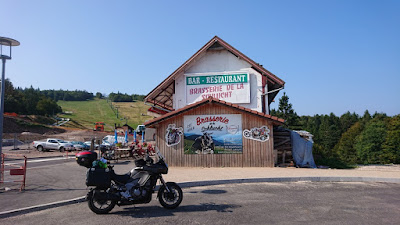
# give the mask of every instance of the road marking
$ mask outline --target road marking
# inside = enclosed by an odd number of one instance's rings
[[[33,206],[17,209],[1,212],[0,213],[0,218],[9,216],[10,214],[19,213],[24,213],[36,211],[50,208],[55,207],[61,206],[73,203],[77,203],[85,201],[85,197],[87,196],[81,196],[83,197],[79,197],[72,199],[59,201],[50,203]]]
[[[48,161],[65,160],[73,159],[76,157],[73,157],[69,156],[68,158],[64,157],[49,158],[41,159],[33,159],[26,161],[29,163],[45,162]],[[4,165],[6,166],[15,165],[23,163],[23,160],[18,160],[18,161],[11,163],[5,163]]]

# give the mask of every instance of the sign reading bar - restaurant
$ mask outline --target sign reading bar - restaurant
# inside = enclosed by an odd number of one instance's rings
[[[228,74],[221,74],[209,75],[211,74],[204,75],[198,74],[196,75],[186,74],[186,103],[189,104],[207,98],[211,96],[215,98],[233,103],[250,103],[250,85],[249,81],[250,77],[248,73],[230,73]]]

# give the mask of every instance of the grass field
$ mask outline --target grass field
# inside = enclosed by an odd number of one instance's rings
[[[149,107],[142,102],[130,102],[112,103],[114,110],[111,107],[107,100],[103,99],[94,99],[96,100],[84,101],[60,101],[56,102],[62,107],[63,112],[70,112],[65,114],[58,115],[63,118],[69,118],[72,120],[64,125],[67,127],[72,127],[84,129],[94,129],[94,122],[103,122],[106,124],[105,129],[107,131],[114,131],[114,123],[121,125],[121,126],[127,122],[131,127],[136,128],[137,125],[143,123],[147,120],[152,119],[152,117],[146,114]],[[119,118],[115,115],[118,107],[118,112]]]

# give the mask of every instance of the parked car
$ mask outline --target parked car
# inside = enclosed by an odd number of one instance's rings
[[[90,149],[90,145],[88,145],[82,142],[76,141],[72,141],[71,143],[73,146],[75,150],[79,151],[84,150],[88,150]]]
[[[147,128],[143,125],[138,125],[136,129],[136,133],[139,135],[143,135],[144,132],[145,136],[144,137],[145,141],[155,141],[156,134],[154,133],[156,133],[156,129],[152,128]]]
[[[105,136],[102,140],[102,144],[105,145],[113,145],[115,142],[115,135],[109,135]],[[125,136],[117,136],[117,142],[120,143],[124,143],[125,141]]]
[[[34,147],[39,151],[58,150],[61,152],[66,151],[64,150],[70,151],[74,149],[72,144],[69,143],[63,140],[57,139],[48,138],[47,140],[38,141],[34,141],[33,144]]]
[[[142,134],[145,130],[145,128],[146,130],[145,125],[138,125],[136,129],[136,133],[139,135],[143,135]]]
[[[111,146],[114,145],[108,142],[103,140],[103,141],[100,147],[103,146]]]
[[[91,143],[91,141],[87,141],[83,143],[87,145],[88,145],[90,149]],[[99,145],[95,143],[94,144],[95,149],[98,149],[99,147]]]

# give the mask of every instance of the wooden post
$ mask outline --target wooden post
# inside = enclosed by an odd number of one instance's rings
[[[282,163],[285,163],[286,159],[286,150],[284,150],[282,156]]]

